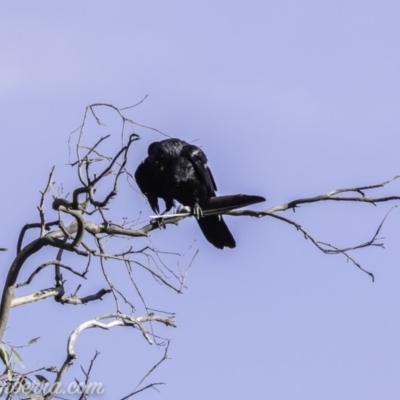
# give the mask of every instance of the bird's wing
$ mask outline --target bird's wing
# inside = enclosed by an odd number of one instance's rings
[[[158,196],[157,197],[156,187],[154,186],[154,182],[151,176],[151,167],[150,169],[148,158],[141,163],[140,163],[135,173],[135,178],[138,185],[141,191],[147,198],[151,208],[154,212],[159,213]]]
[[[207,163],[207,159],[203,151],[199,147],[192,145],[186,145],[182,151],[182,155],[187,157],[192,164],[198,177],[204,185],[205,185],[210,196],[215,196],[215,192],[217,188],[215,181]]]

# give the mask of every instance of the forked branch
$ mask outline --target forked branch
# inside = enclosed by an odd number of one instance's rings
[[[164,317],[153,315],[144,316],[136,318],[129,315],[111,313],[96,317],[95,319],[87,321],[78,326],[71,334],[69,337],[67,347],[67,354],[62,366],[58,372],[49,392],[44,398],[49,400],[53,397],[61,383],[65,374],[77,356],[75,352],[75,344],[80,334],[87,329],[96,328],[109,330],[117,326],[134,327],[140,331],[149,344],[153,344],[153,340],[151,338],[151,333],[147,331],[143,324],[149,322],[156,322],[164,324],[166,326],[176,327],[173,317]],[[112,320],[109,322],[101,322],[105,320]]]

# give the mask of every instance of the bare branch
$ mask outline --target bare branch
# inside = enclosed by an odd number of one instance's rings
[[[46,400],[51,399],[54,395],[57,388],[61,383],[68,368],[72,365],[72,361],[77,358],[75,351],[75,343],[80,333],[87,329],[96,328],[109,330],[117,326],[123,326],[138,327],[150,345],[153,343],[148,333],[143,326],[143,323],[148,322],[160,322],[167,326],[176,327],[173,317],[162,317],[154,315],[143,316],[137,318],[127,315],[115,313],[111,313],[96,317],[95,319],[85,322],[77,327],[69,336],[67,348],[67,355],[62,366],[58,372],[50,390],[45,397]],[[99,321],[110,319],[113,321],[106,323]]]
[[[9,316],[10,308],[11,303],[14,297],[16,283],[20,270],[25,262],[29,257],[37,252],[43,248],[48,242],[46,237],[42,237],[33,241],[22,249],[17,255],[9,270],[4,286],[0,308],[0,340],[2,339],[4,332],[6,328]]]
[[[358,202],[368,203],[375,205],[376,203],[400,200],[400,196],[371,197],[365,197],[364,191],[383,187],[400,178],[400,174],[393,177],[383,182],[377,184],[359,187],[338,189],[329,193],[309,198],[298,199],[282,205],[271,208],[265,211],[266,213],[270,213],[278,211],[284,211],[288,209],[292,209],[302,204],[312,203],[322,201],[335,201]],[[348,192],[352,192],[359,193],[359,196],[349,197],[337,196],[337,194],[347,193]],[[256,215],[259,216],[263,216],[263,213]]]
[[[125,153],[124,160],[120,168],[120,172],[121,172],[126,163],[126,153],[129,149],[130,145],[135,141],[139,139],[139,136],[136,134],[131,134],[129,138],[128,143],[123,147],[122,147],[113,159],[109,164],[91,183],[93,185],[94,185],[98,182],[111,171],[111,169],[121,155]]]
[[[134,107],[134,106],[127,107],[119,109],[116,107],[110,104],[102,103],[97,103],[89,106],[88,106],[92,111],[94,107],[108,107],[112,109],[117,112],[124,122],[129,122],[134,125],[148,129],[156,132],[161,134],[162,135],[168,137],[172,137],[168,135],[155,128],[150,127],[136,122],[132,120],[125,117],[121,112],[123,110],[128,109]],[[96,119],[98,118],[95,115]],[[137,103],[140,104],[141,102]]]
[[[17,245],[17,249],[16,254],[18,254],[21,250],[23,242],[24,237],[27,230],[37,228],[41,228],[43,224],[39,223],[34,223],[30,224],[26,224],[21,230],[18,240]],[[50,230],[51,226],[53,226],[58,225],[58,221],[53,221],[53,222],[45,224],[45,228],[46,230]]]
[[[64,291],[63,287],[56,287],[52,288],[44,289],[28,295],[14,298],[11,303],[11,308],[30,303],[45,299],[51,297],[55,297],[57,301],[63,304],[80,305],[86,304],[89,302],[97,300],[101,300],[104,295],[109,293],[112,291],[109,289],[102,289],[96,293],[92,295],[86,296],[81,298],[73,297],[64,297]]]
[[[77,232],[73,241],[71,244],[64,242],[60,242],[56,243],[51,235],[47,235],[46,238],[58,247],[65,249],[69,251],[74,251],[81,255],[88,255],[78,249],[82,241],[84,235],[85,227],[85,222],[82,216],[78,211],[68,208],[63,205],[58,204],[55,199],[53,203],[53,207],[57,210],[67,213],[75,217],[77,224]]]
[[[49,175],[49,177],[47,185],[45,189],[42,193],[40,203],[38,207],[41,223],[41,228],[40,237],[44,236],[45,230],[49,230],[47,229],[46,228],[44,210],[44,204],[46,196],[49,192],[54,184],[53,180],[53,176],[55,172],[55,167],[54,165]]]
[[[168,341],[165,349],[163,357],[152,367],[136,386],[132,393],[120,399],[122,400],[126,400],[135,395],[141,392],[150,388],[155,388],[155,386],[160,385],[166,384],[162,382],[154,383],[149,384],[144,387],[139,389],[139,388],[146,379],[159,367],[162,363],[168,359],[168,351],[170,343],[170,341]]]
[[[85,380],[83,384],[81,384],[82,390],[83,388],[81,396],[80,395],[79,400],[85,400],[88,396],[87,390],[86,390],[88,386],[90,378],[90,374],[93,367],[94,363],[96,359],[100,353],[97,351],[96,351],[94,356],[90,362],[90,363],[87,373],[81,366],[81,369],[85,376]]]
[[[11,308],[16,307],[41,300],[51,297],[62,296],[64,293],[62,288],[47,288],[25,296],[17,297],[13,299],[10,306]]]
[[[82,273],[76,271],[72,268],[56,260],[46,262],[42,264],[38,267],[35,270],[29,277],[25,282],[17,284],[16,287],[19,288],[30,284],[32,281],[37,275],[41,270],[49,266],[57,266],[61,268],[65,269],[78,276],[84,279],[86,279],[86,274],[87,270]]]
[[[137,106],[141,104],[147,99],[148,95],[147,93],[144,98],[137,103],[131,106],[123,107],[124,108],[119,108],[119,111],[123,111],[129,109],[135,108]]]

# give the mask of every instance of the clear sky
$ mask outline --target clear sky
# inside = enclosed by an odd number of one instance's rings
[[[337,188],[379,183],[399,173],[400,117],[400,2],[392,0],[181,1],[40,1],[30,2],[15,0],[0,3],[0,118],[2,174],[2,225],[0,245],[10,250],[0,254],[3,280],[14,255],[19,230],[25,223],[38,221],[37,205],[52,165],[57,165],[55,194],[61,185],[68,192],[78,185],[73,169],[65,165],[68,161],[68,134],[81,123],[85,106],[99,101],[122,107],[135,104],[148,94],[146,101],[129,114],[137,122],[155,127],[171,136],[198,143],[207,154],[220,194],[242,193],[264,195],[268,202],[255,208],[270,207],[298,198],[326,193]],[[162,250],[184,253],[190,245],[201,249],[189,273],[185,295],[175,295],[151,282],[142,289],[152,307],[176,312],[178,328],[159,331],[172,339],[169,359],[153,378],[168,383],[157,392],[142,392],[140,399],[268,399],[279,400],[398,399],[400,395],[400,250],[400,214],[396,208],[381,231],[387,248],[369,248],[352,254],[363,266],[375,274],[376,283],[342,257],[323,255],[294,228],[275,220],[225,217],[237,241],[237,249],[220,251],[205,242],[193,220],[151,234],[151,240],[137,239],[131,243],[139,248],[150,243]],[[67,335],[82,321],[113,310],[112,298],[80,307],[62,306],[50,300],[13,309],[6,339],[20,345],[37,336],[43,337],[37,345],[21,352],[30,369],[46,363],[59,366],[64,357]],[[161,357],[163,350],[148,346],[136,330],[116,329],[110,332],[87,331],[79,338],[77,366],[86,365],[97,349],[101,354],[91,379],[105,382],[106,399],[117,399],[127,393],[140,376]],[[369,240],[392,204],[368,205],[360,204],[328,203],[303,206],[285,216],[295,218],[318,239],[340,246],[351,246]],[[115,219],[152,215],[149,207],[136,189],[121,188],[122,198]],[[155,132],[137,128],[143,139],[130,152],[132,172],[144,157],[149,143],[164,138]],[[104,286],[98,266],[93,268],[85,295]],[[24,278],[39,264],[56,256],[48,249],[25,267]],[[54,285],[50,270],[22,294]],[[400,194],[400,185],[396,183],[379,193]],[[78,267],[82,262],[69,256],[65,260]],[[118,267],[113,272],[118,283]]]

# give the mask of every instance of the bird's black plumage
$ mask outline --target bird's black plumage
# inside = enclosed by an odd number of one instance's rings
[[[167,212],[174,206],[174,200],[191,208],[192,212],[196,217],[200,227],[206,239],[216,247],[221,249],[225,247],[235,248],[236,243],[221,215],[202,216],[202,209],[206,208],[210,198],[215,198],[217,187],[211,171],[208,166],[208,161],[206,156],[200,148],[179,139],[168,139],[158,142],[153,142],[148,149],[148,156],[138,167],[135,173],[135,178],[140,189],[147,198],[153,211],[159,214],[158,198],[164,199]],[[240,195],[246,197],[247,203],[252,204],[266,200],[261,197]]]

